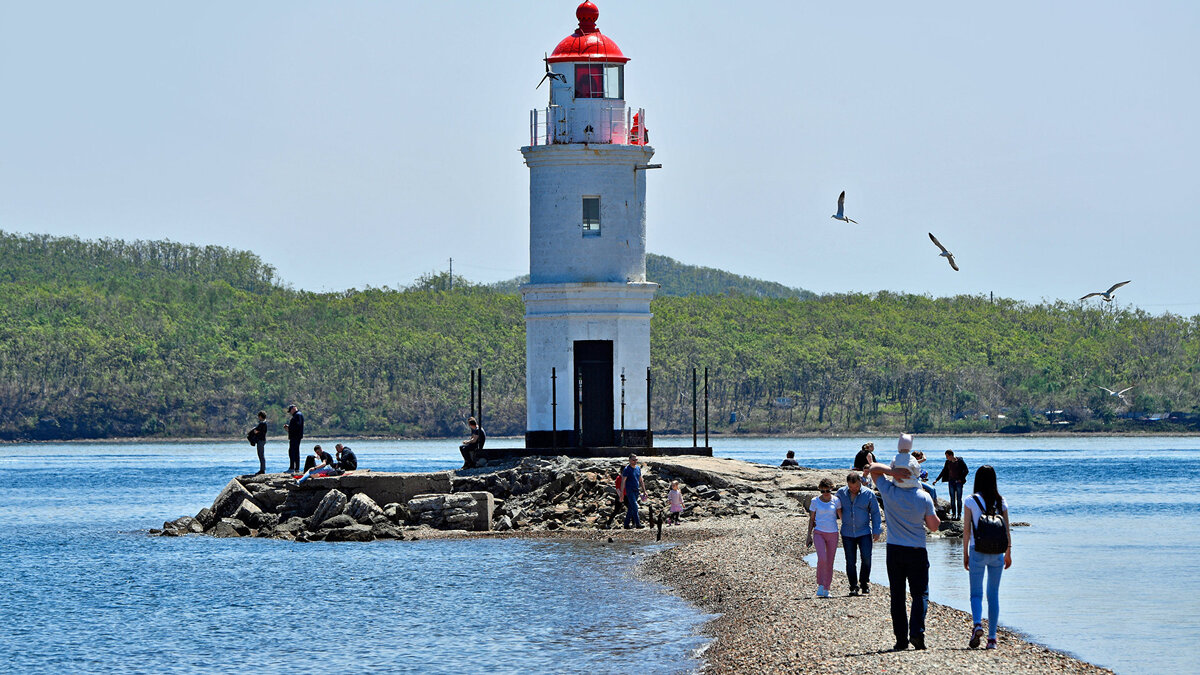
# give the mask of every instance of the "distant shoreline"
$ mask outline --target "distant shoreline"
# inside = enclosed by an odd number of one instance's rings
[[[927,433],[914,435],[921,438],[1082,438],[1128,437],[1132,438],[1155,437],[1200,437],[1200,432],[1196,431],[1097,431],[1093,432],[1045,431],[1022,433],[981,432],[961,433]],[[247,443],[244,439],[225,436],[213,437],[119,437],[66,439],[0,440],[0,445],[31,444],[131,443],[189,443],[218,442]],[[710,440],[763,438],[768,439],[801,439],[824,438],[832,439],[865,438],[890,438],[900,433],[899,429],[891,431],[838,432],[840,433],[804,432],[781,434],[741,434],[709,433]],[[437,437],[414,437],[379,435],[325,435],[306,438],[305,443],[321,443],[343,441],[404,441],[459,442],[467,437],[465,433],[461,435]],[[523,442],[521,436],[489,436],[490,442]],[[690,438],[691,434],[672,434],[656,433],[655,438],[674,439]],[[284,443],[286,439],[281,436],[268,438],[267,443]]]

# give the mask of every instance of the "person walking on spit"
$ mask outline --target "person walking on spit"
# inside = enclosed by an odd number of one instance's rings
[[[835,498],[839,505],[839,517],[841,521],[841,537],[846,566],[846,572],[850,588],[849,594],[853,596],[858,594],[860,588],[863,595],[869,594],[873,542],[877,542],[881,534],[881,515],[877,498],[872,490],[863,490],[858,472],[850,472],[846,478],[846,485],[837,491]],[[858,555],[861,554],[861,567],[856,571]]]
[[[876,461],[876,459],[873,453],[874,445],[871,441],[862,445],[860,450],[856,455],[854,462],[854,469],[863,473],[863,481],[869,488],[871,485],[870,476],[866,473],[865,468]]]
[[[624,523],[625,530],[631,527],[642,528],[640,521],[638,497],[647,497],[641,469],[637,464],[637,455],[630,454],[628,464],[622,468],[620,475],[620,485],[617,490],[623,493],[626,507]]]
[[[265,444],[268,426],[266,420],[267,415],[264,410],[257,413],[258,422],[256,426],[250,433],[254,441],[260,463],[260,468],[256,475],[261,475],[265,473]]]
[[[833,575],[833,567],[838,541],[838,530],[837,521],[840,508],[838,500],[832,496],[834,482],[824,477],[819,483],[820,496],[812,499],[809,506],[809,522],[806,546],[814,544],[814,530],[816,535],[816,548],[818,560],[817,569],[818,588],[815,597],[824,598],[828,597]]]
[[[300,471],[300,444],[304,435],[304,417],[295,404],[288,406],[287,411],[290,417],[285,426],[289,441],[289,465],[288,472],[293,474]]]
[[[786,469],[796,469],[800,467],[799,463],[795,458],[795,451],[789,450],[786,454],[786,458],[781,463],[780,467]]]
[[[918,487],[899,487],[899,481],[910,478],[910,470],[903,466],[894,468],[881,463],[873,463],[867,468],[876,479],[876,486],[882,497],[888,520],[888,534],[886,562],[890,589],[891,615],[896,642],[893,649],[899,651],[906,649],[910,643],[918,650],[925,649],[924,626],[928,603],[929,562],[926,547],[926,527],[936,532],[940,525],[932,498]],[[911,613],[906,617],[905,596],[906,584],[912,596]],[[897,483],[881,478],[884,474],[897,479]]]
[[[998,491],[996,474],[993,466],[985,465],[977,470],[974,483],[974,493],[966,502],[965,509],[968,517],[964,521],[964,541],[969,543],[964,549],[963,563],[969,574],[970,597],[973,627],[969,643],[970,648],[977,648],[983,634],[982,617],[983,584],[986,570],[987,581],[988,633],[987,650],[996,648],[997,625],[999,612],[999,586],[1003,571],[1012,566],[1010,521],[1007,503]]]
[[[679,481],[674,479],[670,485],[668,493],[669,513],[667,524],[680,525],[680,515],[683,509],[683,501]]]
[[[315,445],[313,453],[316,462],[314,467],[306,471],[296,484],[300,484],[311,477],[322,476],[335,475],[337,471],[336,464],[334,457],[322,449],[320,445]]]
[[[950,505],[950,519],[961,519],[963,508],[963,487],[970,471],[964,460],[956,456],[952,450],[947,450],[945,454],[946,460],[942,470],[934,480],[932,485],[936,485],[938,481],[943,480],[948,484]]]
[[[471,434],[468,440],[460,445],[460,452],[464,459],[464,469],[474,468],[476,460],[474,453],[483,449],[486,439],[485,433],[474,417],[468,418],[468,424]]]

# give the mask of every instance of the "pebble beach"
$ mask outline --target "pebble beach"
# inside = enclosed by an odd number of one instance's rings
[[[771,516],[717,527],[677,528],[670,534],[689,541],[652,556],[642,565],[642,572],[708,612],[720,615],[705,625],[705,633],[714,639],[703,655],[705,673],[793,672],[814,673],[1032,673],[1109,673],[1113,672],[1025,640],[1004,628],[999,631],[997,650],[969,649],[967,643],[972,618],[967,613],[930,602],[926,625],[927,650],[890,651],[895,641],[891,626],[889,590],[874,584],[868,596],[850,597],[844,573],[836,569],[830,598],[815,598],[816,570],[802,560],[814,550],[804,545],[807,519],[793,516]],[[886,554],[883,543],[876,548],[875,565],[883,565]]]

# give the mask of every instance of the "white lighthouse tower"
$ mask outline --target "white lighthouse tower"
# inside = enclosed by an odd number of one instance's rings
[[[526,309],[527,353],[527,448],[591,449],[650,445],[647,375],[650,364],[650,304],[658,285],[646,281],[645,248],[646,218],[645,208],[646,172],[654,150],[648,145],[644,111],[633,111],[624,102],[625,64],[629,61],[614,42],[595,27],[600,11],[588,0],[577,7],[578,29],[560,42],[546,60],[549,107],[532,111],[530,144],[520,149],[530,170],[530,282],[521,288]]]

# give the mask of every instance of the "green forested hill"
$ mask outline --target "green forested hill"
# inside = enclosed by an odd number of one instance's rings
[[[712,268],[687,265],[665,256],[649,253],[646,263],[647,279],[661,285],[657,296],[723,295],[727,294],[757,297],[811,299],[816,295],[806,290],[787,287],[781,284],[738,275]],[[528,274],[510,280],[491,285],[492,289],[501,292],[517,293],[520,285],[528,281]]]
[[[279,286],[271,268],[251,253],[167,242],[98,242],[0,233],[0,439],[43,439],[143,436],[235,436],[250,425],[254,412],[265,408],[276,433],[288,402],[300,404],[313,434],[447,435],[463,433],[471,368],[483,367],[485,376],[485,424],[491,434],[520,434],[524,423],[524,325],[521,298],[457,280],[451,292],[443,279],[427,278],[404,290],[374,289],[312,294]],[[691,367],[709,367],[713,431],[780,432],[894,429],[959,431],[1045,428],[1052,420],[1069,421],[1071,429],[1182,428],[1166,422],[1145,423],[1124,419],[1132,413],[1197,412],[1200,399],[1200,319],[1081,307],[1077,304],[1034,305],[968,296],[942,299],[883,293],[821,296],[808,300],[737,295],[661,296],[653,302],[652,340],[655,430],[691,430]],[[1098,388],[1132,386],[1132,406],[1120,406]],[[1064,410],[1048,419],[1029,411]]]

